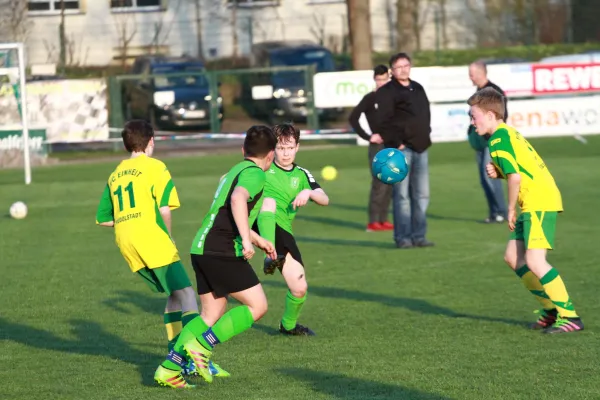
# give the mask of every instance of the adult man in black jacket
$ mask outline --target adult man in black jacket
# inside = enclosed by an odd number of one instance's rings
[[[399,53],[391,57],[390,64],[392,75],[391,81],[376,92],[376,100],[378,107],[379,132],[383,139],[386,148],[398,148],[405,154],[409,169],[409,174],[405,180],[393,186],[394,232],[394,238],[398,248],[427,247],[435,245],[426,238],[427,223],[426,212],[429,202],[429,190],[428,149],[431,145],[430,104],[424,89],[420,84],[410,79],[411,59],[406,53]]]
[[[378,134],[377,123],[377,110],[378,106],[375,101],[375,91],[374,91],[365,95],[358,105],[352,111],[349,118],[349,122],[356,133],[363,139],[369,142],[368,157],[370,170],[372,161],[378,151],[384,148],[382,137]],[[368,211],[369,217],[369,221],[367,227],[367,232],[389,230],[393,230],[393,226],[388,220],[389,207],[392,195],[392,187],[383,183],[376,178],[372,177]],[[390,80],[388,67],[384,65],[378,65],[374,70],[375,89],[376,91]],[[363,114],[366,119],[370,132],[365,131],[360,121]]]

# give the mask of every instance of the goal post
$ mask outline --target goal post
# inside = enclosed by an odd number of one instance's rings
[[[17,105],[20,118],[20,128],[22,132],[23,158],[24,162],[25,184],[28,185],[32,182],[29,139],[29,131],[27,102],[25,48],[23,43],[0,43],[0,77],[4,76],[9,80],[5,83],[0,82],[0,86],[7,84],[11,86]],[[16,52],[16,60],[13,59]]]

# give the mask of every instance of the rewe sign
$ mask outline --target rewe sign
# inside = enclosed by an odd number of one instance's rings
[[[550,65],[539,64],[533,65],[534,94],[551,94],[562,93],[585,92],[600,91],[600,63],[594,63],[592,64],[548,64]]]

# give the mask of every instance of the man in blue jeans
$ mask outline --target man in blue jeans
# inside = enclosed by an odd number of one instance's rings
[[[428,149],[431,145],[430,104],[424,89],[420,84],[410,79],[411,59],[406,53],[398,53],[391,57],[390,64],[392,80],[375,92],[378,106],[379,132],[386,148],[398,148],[405,154],[409,168],[409,174],[405,180],[393,186],[394,239],[398,248],[403,249],[415,247],[429,247],[435,244],[426,239],[427,224],[426,213],[429,202],[429,188]]]
[[[486,171],[486,165],[491,162],[491,158],[488,147],[488,140],[490,135],[481,136],[477,134],[473,125],[470,125],[468,131],[468,139],[471,146],[475,151],[481,185],[483,189],[488,205],[489,212],[488,217],[482,222],[489,223],[501,223],[505,222],[507,210],[503,192],[502,181],[499,179],[490,179]],[[505,94],[500,87],[488,80],[487,75],[487,69],[485,63],[480,61],[476,61],[469,66],[469,77],[478,90],[482,89],[486,87],[491,87],[503,95]],[[508,114],[505,107],[504,121],[506,121]],[[504,97],[505,103],[506,106],[506,97]]]

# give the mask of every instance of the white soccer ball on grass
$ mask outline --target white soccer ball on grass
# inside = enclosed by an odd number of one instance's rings
[[[13,203],[10,208],[10,214],[12,218],[17,219],[22,219],[26,217],[28,209],[25,203],[21,201],[16,201],[18,202]]]

